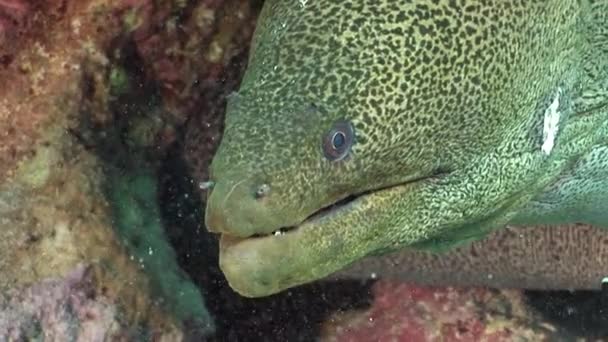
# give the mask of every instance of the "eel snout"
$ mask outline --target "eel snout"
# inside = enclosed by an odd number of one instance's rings
[[[278,232],[282,228],[298,224],[300,220],[292,217],[287,217],[278,212],[279,207],[274,201],[270,186],[267,182],[245,179],[241,180],[223,180],[215,181],[213,188],[208,198],[205,218],[207,227],[210,232],[224,234],[235,237],[245,238],[256,236],[263,236]]]

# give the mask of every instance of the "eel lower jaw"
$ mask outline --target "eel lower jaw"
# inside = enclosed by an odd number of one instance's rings
[[[347,201],[340,201],[341,205],[335,204],[320,210],[296,226],[281,229],[270,234],[261,236],[239,237],[228,234],[222,234],[220,240],[219,261],[220,267],[232,289],[243,296],[252,298],[268,296],[304,282],[294,278],[292,274],[297,274],[296,278],[303,276],[314,281],[314,277],[305,275],[315,266],[306,262],[311,259],[302,254],[302,250],[308,250],[307,246],[317,242],[316,234],[322,234],[327,227],[326,220],[333,220],[355,211],[366,195],[350,197]]]

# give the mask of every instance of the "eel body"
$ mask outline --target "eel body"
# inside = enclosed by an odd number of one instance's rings
[[[449,250],[444,253],[432,253],[411,249],[407,249],[381,256],[365,258],[345,269],[330,276],[331,279],[366,279],[383,278],[396,279],[431,285],[468,286],[485,286],[497,288],[517,288],[541,290],[599,290],[603,281],[608,277],[608,232],[601,228],[596,228],[588,225],[572,224],[555,226],[547,225],[528,227],[520,227],[508,226],[491,233],[487,238]]]
[[[608,273],[608,231],[608,176],[608,0],[487,1],[471,0],[400,1],[266,0],[253,40],[248,67],[238,93],[229,98],[222,141],[209,169],[212,187],[207,199],[206,224],[210,231],[220,234],[220,265],[231,286],[244,296],[260,297],[323,278],[352,266],[367,265],[364,274],[395,275],[427,283],[481,285],[535,288],[597,288]],[[518,230],[505,225],[535,226]]]

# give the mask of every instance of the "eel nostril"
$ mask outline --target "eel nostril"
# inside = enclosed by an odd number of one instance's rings
[[[255,194],[254,193],[256,199],[260,199],[263,198],[268,195],[270,191],[270,187],[268,184],[264,183],[265,184],[262,184],[256,189]]]

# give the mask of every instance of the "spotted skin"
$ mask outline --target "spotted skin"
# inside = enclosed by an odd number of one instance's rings
[[[223,139],[211,165],[211,179],[215,185],[207,200],[206,223],[210,230],[221,234],[220,264],[231,286],[244,296],[260,297],[324,277],[362,258],[406,248],[441,252],[478,239],[510,222],[542,221],[546,212],[535,207],[572,172],[607,139],[608,117],[606,1],[390,1],[316,1],[270,0],[265,3],[253,41],[248,68],[237,95],[231,97],[227,109]],[[322,137],[340,120],[349,120],[355,128],[355,141],[348,156],[337,163],[326,159],[321,148]],[[547,108],[556,102],[559,122],[551,150],[545,151]],[[346,197],[352,200],[322,215],[309,216]],[[264,197],[254,195],[261,186],[269,187]],[[575,221],[586,221],[588,215],[582,211]],[[285,227],[294,227],[282,234],[271,234]],[[597,184],[584,188],[597,193]],[[550,212],[559,212],[560,199]],[[604,164],[591,161],[591,169]],[[577,197],[563,193],[565,199]]]

